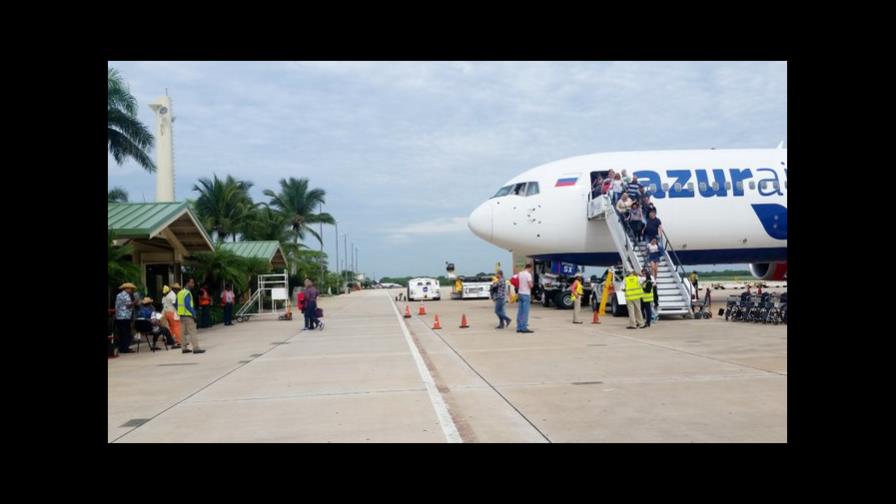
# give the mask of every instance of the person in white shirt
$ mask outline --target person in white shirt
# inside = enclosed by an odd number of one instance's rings
[[[531,272],[532,268],[532,264],[526,264],[524,270],[518,273],[519,285],[518,293],[519,297],[519,307],[517,315],[517,333],[533,333],[534,331],[528,329],[528,322],[529,310],[531,303],[531,292],[533,285],[533,278]]]
[[[170,289],[167,285],[163,287],[163,296],[162,300],[163,310],[162,314],[169,330],[175,338],[176,344],[173,348],[180,348],[181,340],[181,333],[180,318],[176,311],[177,293],[180,289],[179,283],[174,283]]]
[[[224,308],[224,325],[229,326],[233,325],[232,320],[232,316],[235,296],[232,285],[230,285],[221,293],[221,301]]]

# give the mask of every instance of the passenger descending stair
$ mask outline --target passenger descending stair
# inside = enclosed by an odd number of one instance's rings
[[[693,318],[691,306],[691,296],[686,285],[683,280],[683,269],[675,264],[667,249],[662,251],[657,272],[658,315],[685,315]],[[648,256],[646,244],[635,246],[627,235],[616,211],[607,195],[602,195],[588,201],[588,220],[601,220],[607,223],[609,233],[626,268],[640,271],[647,263]]]

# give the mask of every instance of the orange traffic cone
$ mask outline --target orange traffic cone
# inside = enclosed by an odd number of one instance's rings
[[[462,318],[460,328],[469,328],[465,314],[462,314]]]
[[[602,323],[599,321],[599,311],[594,311],[592,324],[598,324]]]
[[[406,304],[406,310],[404,316],[404,318],[411,318],[411,315],[408,304],[407,306]]]
[[[432,329],[442,329],[440,322],[439,317],[436,313],[435,317],[434,322]]]
[[[422,315],[420,316],[426,315],[425,306],[422,304],[421,303],[418,313],[418,315]]]

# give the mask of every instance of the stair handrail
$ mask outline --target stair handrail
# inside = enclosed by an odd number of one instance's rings
[[[674,274],[678,277],[679,281],[676,283],[690,311],[692,307],[692,293],[685,288],[683,279],[686,274],[681,262],[664,229],[661,232],[663,239],[663,246],[661,247],[668,263],[674,267]]]
[[[629,238],[622,223],[622,216],[611,202],[608,195],[600,195],[597,199],[603,199],[602,204],[606,221],[612,238],[622,259],[629,262],[628,267],[639,273],[642,269],[639,258],[634,250],[633,244]]]

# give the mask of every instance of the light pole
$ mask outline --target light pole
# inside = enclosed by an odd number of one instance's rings
[[[322,287],[324,282],[324,272],[323,249],[323,239],[322,222],[319,223],[320,227],[320,255],[319,260],[321,271],[318,284]],[[319,203],[319,215],[322,214],[322,203]]]
[[[338,222],[334,221],[335,231],[335,237],[336,259],[336,265],[337,271],[340,271],[339,255],[338,240]],[[337,293],[338,291],[338,286],[337,288]]]

